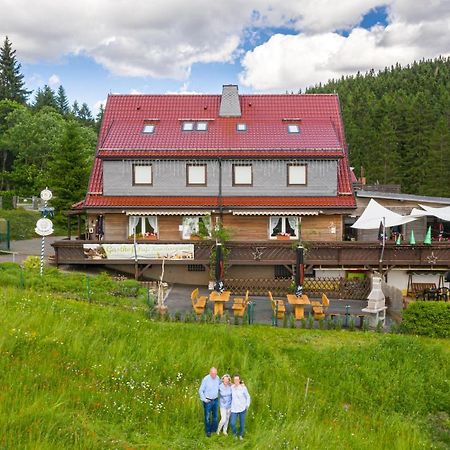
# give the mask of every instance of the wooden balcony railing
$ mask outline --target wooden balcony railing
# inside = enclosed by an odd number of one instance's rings
[[[381,247],[379,243],[367,242],[308,242],[305,257],[305,263],[313,266],[378,267],[381,253]],[[226,244],[230,251],[228,259],[229,264],[252,265],[274,265],[293,264],[295,260],[295,250],[292,242],[266,241],[245,242],[231,241]],[[450,267],[450,242],[442,242],[429,245],[404,245],[386,244],[383,259],[383,266],[438,267]],[[99,241],[62,240],[54,243],[55,259],[57,264],[125,264],[134,263],[134,260],[91,260],[86,258],[83,251],[83,244],[106,243],[119,244],[123,241]],[[168,264],[209,264],[210,253],[215,243],[208,241],[190,241],[194,246],[195,260],[181,260],[167,261]],[[186,241],[152,241],[151,244],[167,244],[186,243]],[[159,260],[150,260],[157,264]],[[145,259],[142,263],[150,261]]]

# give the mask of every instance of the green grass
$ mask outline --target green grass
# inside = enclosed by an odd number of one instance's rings
[[[150,321],[144,308],[127,309],[123,306],[145,301],[139,298],[113,296],[117,301],[106,301],[110,289],[105,281],[96,291],[106,297],[99,304],[67,298],[75,281],[60,274],[51,274],[59,285],[21,289],[2,282],[15,266],[10,266],[0,275],[0,448],[41,449],[182,449],[201,448],[284,449],[400,449],[447,448],[450,444],[450,341],[413,336],[340,331],[281,329],[260,325],[242,327],[222,324],[172,323]],[[247,425],[247,435],[242,444],[229,437],[203,437],[202,412],[197,392],[201,379],[212,365],[218,366],[219,372],[239,372],[253,395]],[[305,400],[305,386],[309,377],[309,392]]]
[[[0,218],[6,218],[10,223],[11,240],[19,240],[30,239],[40,237],[34,232],[37,220],[42,217],[41,216],[40,212],[21,209],[7,210],[0,209]],[[66,235],[67,231],[66,227],[58,223],[54,223],[55,235],[60,236]]]

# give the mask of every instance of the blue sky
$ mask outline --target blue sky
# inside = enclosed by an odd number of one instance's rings
[[[150,6],[140,0],[130,0],[130,6],[125,9],[118,0],[96,0],[97,12],[87,0],[81,0],[75,5],[62,1],[42,0],[35,6],[23,0],[17,0],[14,4],[9,3],[9,15],[0,19],[0,35],[8,35],[17,51],[28,88],[35,90],[47,83],[56,89],[62,83],[71,101],[86,102],[93,109],[111,93],[219,93],[223,84],[237,83],[241,92],[282,92],[301,89],[327,79],[397,63],[408,63],[415,59],[448,54],[449,46],[448,32],[441,34],[450,21],[449,2],[437,0],[435,10],[422,8],[411,0],[342,0],[338,4],[330,0],[229,0],[222,2],[215,0],[192,0],[188,6],[180,0],[154,0]],[[136,16],[135,8],[142,8],[142,17]],[[23,7],[30,11],[24,21]],[[43,20],[53,23],[47,29]]]

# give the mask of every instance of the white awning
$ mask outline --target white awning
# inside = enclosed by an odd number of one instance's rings
[[[422,210],[415,208],[411,211],[411,216],[434,216],[444,221],[450,221],[450,206],[437,208],[419,204],[419,206],[424,209]]]
[[[273,210],[269,211],[261,210],[248,210],[244,211],[233,211],[233,215],[237,215],[254,216],[258,215],[273,216],[307,216],[318,215],[319,211],[315,210],[303,211],[281,210]]]
[[[201,216],[210,215],[211,213],[210,211],[182,210],[147,210],[143,211],[122,211],[128,216],[154,216],[171,215],[175,215],[190,216],[188,215],[197,216]]]
[[[358,229],[378,229],[381,223],[383,223],[385,227],[391,227],[400,225],[417,220],[418,217],[407,216],[403,216],[388,209],[379,204],[375,200],[371,199],[368,205],[358,220],[350,227]]]

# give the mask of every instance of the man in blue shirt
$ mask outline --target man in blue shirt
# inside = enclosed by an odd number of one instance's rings
[[[205,432],[208,438],[213,433],[217,431],[218,421],[218,399],[220,379],[217,376],[217,368],[212,367],[208,375],[203,378],[199,391],[200,398],[203,403],[204,409]]]

